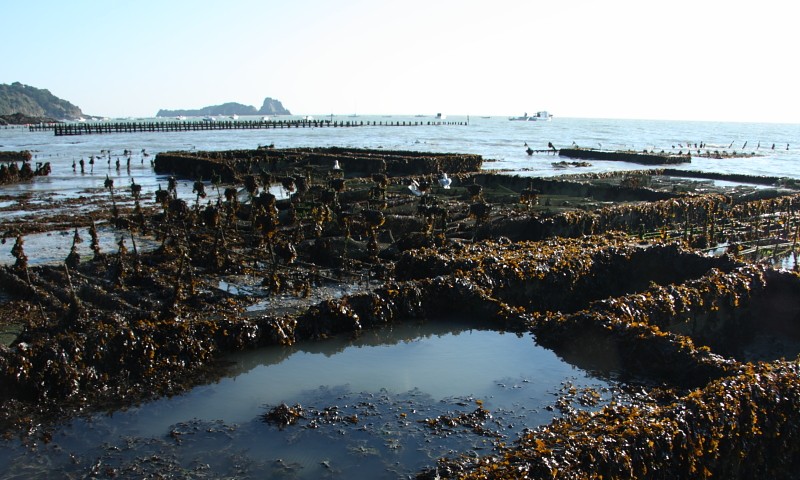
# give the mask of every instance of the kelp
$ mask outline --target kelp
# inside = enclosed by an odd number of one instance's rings
[[[797,388],[799,364],[795,362],[776,364],[749,364],[733,375],[717,380],[666,405],[611,405],[596,413],[581,411],[525,433],[515,444],[501,449],[497,454],[474,458],[465,457],[460,460],[442,460],[438,466],[420,474],[419,478],[505,479],[540,478],[576,479],[631,479],[654,478],[664,479],[709,478],[743,479],[764,478],[795,478],[798,465],[800,394]]]
[[[174,393],[214,376],[223,353],[269,345],[290,345],[404,322],[459,317],[496,330],[526,333],[571,362],[603,375],[617,376],[662,392],[659,401],[614,405],[595,413],[576,413],[564,408],[564,419],[524,434],[517,443],[481,457],[443,459],[438,470],[422,474],[479,478],[551,477],[564,478],[679,478],[707,475],[746,479],[761,474],[787,478],[795,464],[796,420],[796,362],[749,363],[745,350],[756,335],[800,335],[797,320],[799,275],[747,261],[795,251],[798,228],[798,194],[755,199],[720,193],[698,195],[642,188],[631,181],[603,189],[580,181],[501,179],[491,174],[457,174],[474,168],[477,158],[459,155],[334,149],[261,149],[243,151],[163,154],[161,163],[194,182],[191,201],[177,198],[176,177],[148,203],[135,182],[128,188],[107,187],[111,211],[81,221],[90,228],[92,258],[81,258],[75,246],[81,240],[75,224],[69,256],[62,265],[31,266],[25,252],[24,235],[10,228],[3,238],[15,238],[15,264],[1,269],[2,291],[12,299],[0,308],[24,325],[15,342],[0,347],[1,410],[4,430],[31,428],[40,421],[32,411],[71,415],[82,410]],[[545,205],[559,191],[617,198],[612,206],[555,209]],[[480,407],[461,416],[428,419],[430,429],[479,428],[490,412]],[[95,221],[102,218],[123,232],[115,251],[101,251]],[[218,287],[222,279],[243,274],[258,280],[257,294],[235,294]],[[284,426],[309,414],[298,407],[277,406],[263,420]],[[296,298],[294,308],[248,312],[248,306],[279,296]],[[132,232],[150,232],[161,245],[149,252],[138,249]],[[355,293],[334,297],[313,294],[327,286],[359,286]],[[437,188],[436,175],[451,171],[452,189]],[[278,182],[290,197],[279,201],[268,189]],[[213,177],[218,198],[201,180]],[[130,194],[135,208],[116,208]],[[723,464],[746,453],[753,461]],[[224,177],[236,183],[219,188]],[[770,447],[783,449],[770,458]]]

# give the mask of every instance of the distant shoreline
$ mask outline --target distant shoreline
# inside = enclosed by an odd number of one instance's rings
[[[37,117],[25,115],[18,113],[7,115],[0,115],[0,125],[24,125],[28,124],[51,123],[59,123],[59,121],[48,117]]]

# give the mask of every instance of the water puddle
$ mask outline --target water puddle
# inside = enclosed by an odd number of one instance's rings
[[[110,414],[75,420],[55,429],[50,443],[24,446],[18,441],[6,441],[0,456],[0,469],[10,476],[75,475],[145,476],[149,474],[183,478],[257,477],[266,478],[402,478],[434,465],[439,456],[488,453],[497,442],[511,442],[524,429],[547,423],[569,408],[597,408],[621,396],[616,385],[564,362],[551,351],[537,345],[531,336],[472,329],[454,322],[406,324],[361,334],[357,339],[335,338],[298,346],[268,348],[229,356],[234,363],[227,377],[213,384],[200,386],[181,396],[166,398]],[[302,409],[303,417],[295,425],[278,425],[264,421],[265,415],[281,404]],[[478,428],[459,421],[481,413]]]
[[[28,256],[30,265],[51,264],[63,262],[71,251],[75,229],[59,231],[24,235],[24,250]],[[154,250],[161,243],[153,238],[137,235],[132,239],[130,232],[122,231],[105,226],[97,227],[99,245],[102,253],[116,253],[119,249],[119,241],[124,239],[126,247],[132,254],[134,241],[139,252]],[[88,228],[78,228],[78,233],[82,241],[76,245],[78,252],[82,258],[91,258],[94,254],[91,249],[91,236]],[[15,242],[15,238],[11,237],[0,243],[0,265],[12,265],[16,261],[11,252]]]

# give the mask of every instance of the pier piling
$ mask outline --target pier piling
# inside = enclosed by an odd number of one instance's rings
[[[415,121],[360,121],[302,120],[282,119],[280,120],[181,121],[109,122],[90,122],[47,124],[30,125],[28,130],[33,131],[53,130],[56,136],[63,136],[116,133],[156,132],[172,132],[247,129],[306,128],[339,127],[394,126],[467,125],[467,122]]]

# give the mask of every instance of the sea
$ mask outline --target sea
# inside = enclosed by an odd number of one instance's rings
[[[626,392],[617,379],[577,367],[537,344],[533,337],[476,329],[466,318],[437,322],[409,323],[351,338],[340,338],[289,347],[274,347],[230,356],[233,367],[224,378],[173,397],[163,398],[115,411],[90,413],[50,425],[48,442],[12,437],[0,441],[0,476],[10,478],[411,478],[443,456],[488,455],[497,443],[511,443],[523,430],[550,422],[568,408],[600,408],[611,401],[625,401]],[[340,146],[358,148],[478,154],[484,158],[483,168],[513,175],[549,177],[573,173],[644,170],[652,167],[622,162],[590,161],[590,165],[564,168],[559,157],[546,152],[547,146],[685,152],[696,149],[754,154],[743,158],[717,159],[698,157],[678,168],[695,171],[800,178],[800,124],[558,118],[543,122],[509,121],[508,117],[450,116],[440,121],[431,116],[380,116],[316,116],[321,120],[373,123],[408,123],[404,126],[373,126],[103,134],[55,137],[52,131],[31,131],[23,127],[0,127],[0,150],[31,150],[35,162],[50,162],[52,174],[24,184],[0,186],[0,207],[6,217],[19,214],[14,205],[46,205],[63,198],[104,195],[104,180],[111,177],[118,186],[141,184],[145,195],[166,184],[166,177],[154,174],[151,162],[159,152],[245,149],[274,144],[275,148]],[[461,418],[483,407],[492,413],[485,426],[503,435],[499,438],[479,435],[457,424],[441,431],[429,428],[433,419]],[[305,409],[307,419],[298,425],[278,426],[264,421],[266,413],[282,404]],[[38,258],[62,261],[67,252],[36,254],[36,239],[26,239],[26,252],[34,265]],[[0,248],[0,263],[9,263],[10,241]],[[191,179],[181,182],[181,194],[191,198]],[[589,407],[581,402],[580,391],[597,400]],[[41,235],[41,245],[54,242]],[[526,149],[546,151],[528,155]],[[106,241],[113,246],[113,232]]]
[[[702,146],[704,151],[752,153],[756,156],[718,160],[694,157],[691,163],[680,167],[691,170],[800,178],[800,124],[564,118],[555,117],[550,121],[509,121],[509,117],[448,116],[442,122],[433,117],[391,115],[355,116],[315,116],[319,120],[370,124],[370,126],[207,131],[101,134],[55,137],[52,132],[30,132],[24,127],[0,127],[0,150],[31,150],[38,161],[50,161],[56,177],[72,177],[72,161],[109,151],[119,156],[126,150],[138,154],[144,149],[151,155],[164,151],[185,150],[219,150],[253,148],[263,145],[273,145],[278,148],[340,146],[360,148],[480,154],[485,160],[484,168],[532,176],[548,176],[577,173],[643,169],[641,165],[613,162],[593,161],[591,166],[566,170],[552,165],[553,156],[540,154],[529,156],[525,149],[547,150],[550,143],[556,148],[576,146],[587,148],[642,150],[688,153]],[[390,123],[405,122],[411,126],[372,126],[374,122]],[[104,178],[108,171],[95,164],[95,174]],[[133,172],[145,182],[145,171]],[[133,119],[142,122],[166,119]]]

